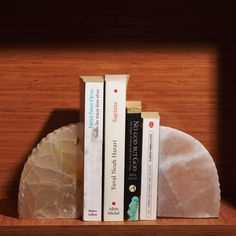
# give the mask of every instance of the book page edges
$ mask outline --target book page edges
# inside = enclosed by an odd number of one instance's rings
[[[105,79],[106,83],[108,81],[126,82],[128,84],[129,79],[129,75],[124,75],[125,74],[121,75],[105,75]]]
[[[104,76],[80,76],[81,80],[85,83],[90,82],[104,82]]]
[[[126,101],[126,105],[127,113],[141,113],[142,107],[142,102],[140,101]]]
[[[153,119],[151,118],[159,119],[160,117],[159,113],[157,112],[141,112],[141,117],[144,118],[148,118]]]

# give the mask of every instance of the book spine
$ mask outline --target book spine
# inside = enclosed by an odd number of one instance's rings
[[[142,155],[141,188],[140,216],[140,220],[156,220],[157,212],[157,199],[158,177],[158,167],[159,145],[159,129],[160,119],[144,118],[143,121],[143,138]]]
[[[85,98],[84,107],[84,181],[83,218],[86,221],[101,221],[102,215],[102,176],[103,142],[103,124],[104,86],[104,82],[86,82],[84,94]]]
[[[124,201],[124,216],[125,220],[134,221],[139,219],[139,209],[140,199],[141,177],[141,169],[142,147],[142,122],[141,113],[126,113],[126,135],[125,158],[125,178]]]
[[[110,76],[105,76],[106,86],[105,111],[105,135],[104,178],[104,221],[122,221],[124,218],[123,214],[124,210],[124,168],[125,146],[125,122],[126,112],[125,108],[126,102],[126,87],[127,81],[121,78],[120,80],[116,75],[117,80],[116,81],[112,75]]]

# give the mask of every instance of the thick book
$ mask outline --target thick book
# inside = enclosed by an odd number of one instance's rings
[[[82,147],[84,158],[83,160],[84,164],[84,175],[83,198],[83,220],[88,221],[102,221],[102,189],[103,155],[103,127],[104,105],[104,77],[100,76],[81,76],[80,85],[80,91],[81,95],[80,100],[80,121],[83,125],[83,130],[81,139]]]
[[[124,219],[130,221],[134,221],[139,219],[140,192],[141,184],[141,169],[142,147],[142,130],[141,105],[141,101],[127,101],[126,106],[126,133],[125,156],[125,176],[124,199]]]
[[[126,91],[128,79],[128,75],[106,75],[105,78],[105,135],[104,139],[105,143],[104,154],[104,206],[103,217],[104,221],[123,221],[124,217],[124,172],[125,150],[125,129],[126,107]]]
[[[158,169],[159,147],[160,125],[160,118],[159,113],[155,112],[142,112],[141,115],[143,119],[143,138],[142,153],[141,190],[140,215],[140,220],[156,220],[157,214],[157,200],[158,178]]]

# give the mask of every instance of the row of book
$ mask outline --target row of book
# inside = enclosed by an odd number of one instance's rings
[[[149,220],[156,220],[157,204],[158,166],[159,140],[159,134],[160,118],[158,112],[142,112],[141,101],[126,101],[126,94],[129,75],[106,75],[104,76],[81,76],[80,83],[80,120],[83,125],[82,143],[84,166],[83,218],[86,221],[98,221]]]

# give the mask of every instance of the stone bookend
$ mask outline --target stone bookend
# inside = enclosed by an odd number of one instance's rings
[[[220,194],[219,181],[215,164],[209,153],[202,144],[191,136],[178,130],[163,126],[162,125],[160,135],[159,178],[158,203],[158,210],[157,208],[158,217],[172,217],[195,218],[213,218],[219,216],[220,198]]]
[[[20,218],[78,218],[81,214],[80,210],[82,202],[82,156],[79,141],[79,124],[73,124],[61,128],[51,133],[38,144],[38,147],[34,148],[25,165],[21,177],[18,198],[18,209]]]

